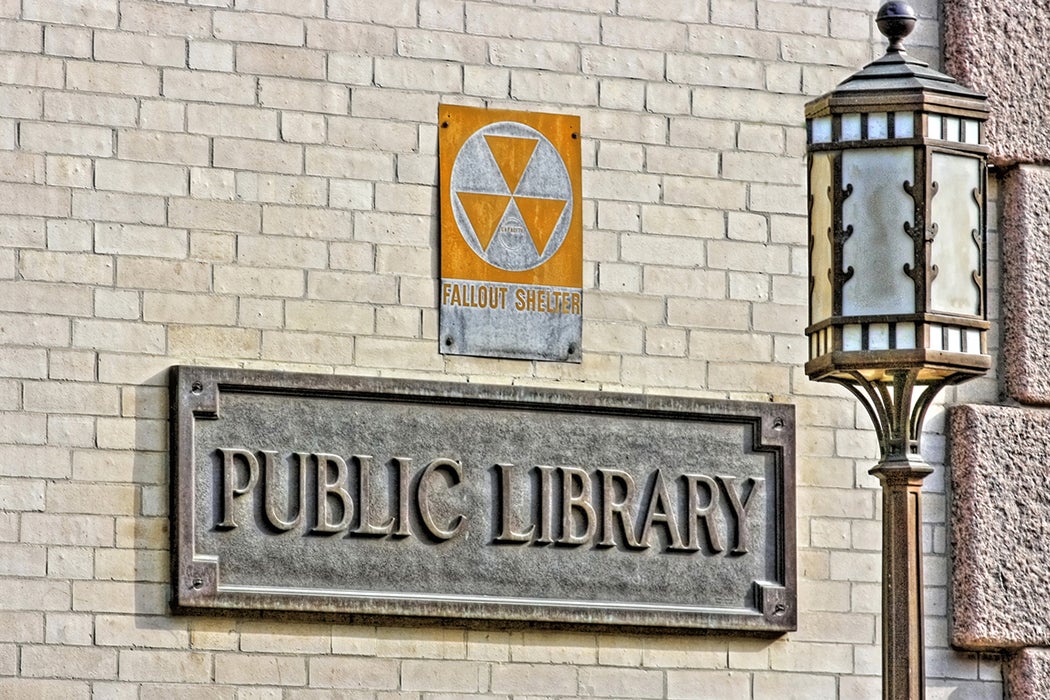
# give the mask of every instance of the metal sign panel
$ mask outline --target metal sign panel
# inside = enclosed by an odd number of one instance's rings
[[[581,360],[582,312],[582,234],[579,117],[439,105],[439,145],[441,220],[440,348],[442,353],[577,362]]]
[[[190,367],[172,371],[173,451],[173,600],[177,609],[295,611],[478,621],[723,630],[775,634],[796,628],[793,405],[722,401]]]

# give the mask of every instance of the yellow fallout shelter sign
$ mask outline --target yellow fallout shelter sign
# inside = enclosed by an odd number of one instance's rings
[[[439,108],[439,141],[441,220],[440,348],[443,353],[481,356],[577,362],[581,360],[582,310],[582,249],[580,123],[576,116],[483,109],[442,104]]]

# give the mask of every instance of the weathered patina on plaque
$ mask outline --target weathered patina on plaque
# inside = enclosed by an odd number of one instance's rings
[[[483,109],[450,105],[438,106],[441,221],[440,350],[444,353],[509,358],[580,362],[582,329],[582,246],[580,120],[576,116]]]
[[[237,609],[555,623],[779,633],[795,628],[794,411],[790,405],[222,369],[180,366],[172,369],[174,602],[177,609]]]

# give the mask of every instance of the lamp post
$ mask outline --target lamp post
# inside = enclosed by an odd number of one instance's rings
[[[806,373],[812,380],[839,383],[859,399],[873,420],[882,458],[870,472],[880,480],[883,494],[883,697],[888,700],[925,697],[923,613],[921,485],[932,469],[921,460],[919,445],[925,413],[941,388],[984,374],[988,370],[985,271],[986,148],[982,143],[987,98],[957,84],[953,79],[908,56],[901,43],[915,26],[915,11],[904,2],[886,2],[877,13],[877,27],[890,41],[886,54],[806,106],[808,148],[810,308]]]

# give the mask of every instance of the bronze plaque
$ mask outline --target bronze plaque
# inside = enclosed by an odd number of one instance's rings
[[[175,366],[172,370],[174,603],[177,609],[241,609],[491,621],[779,633],[795,629],[794,408],[786,404],[715,401],[669,397]]]

